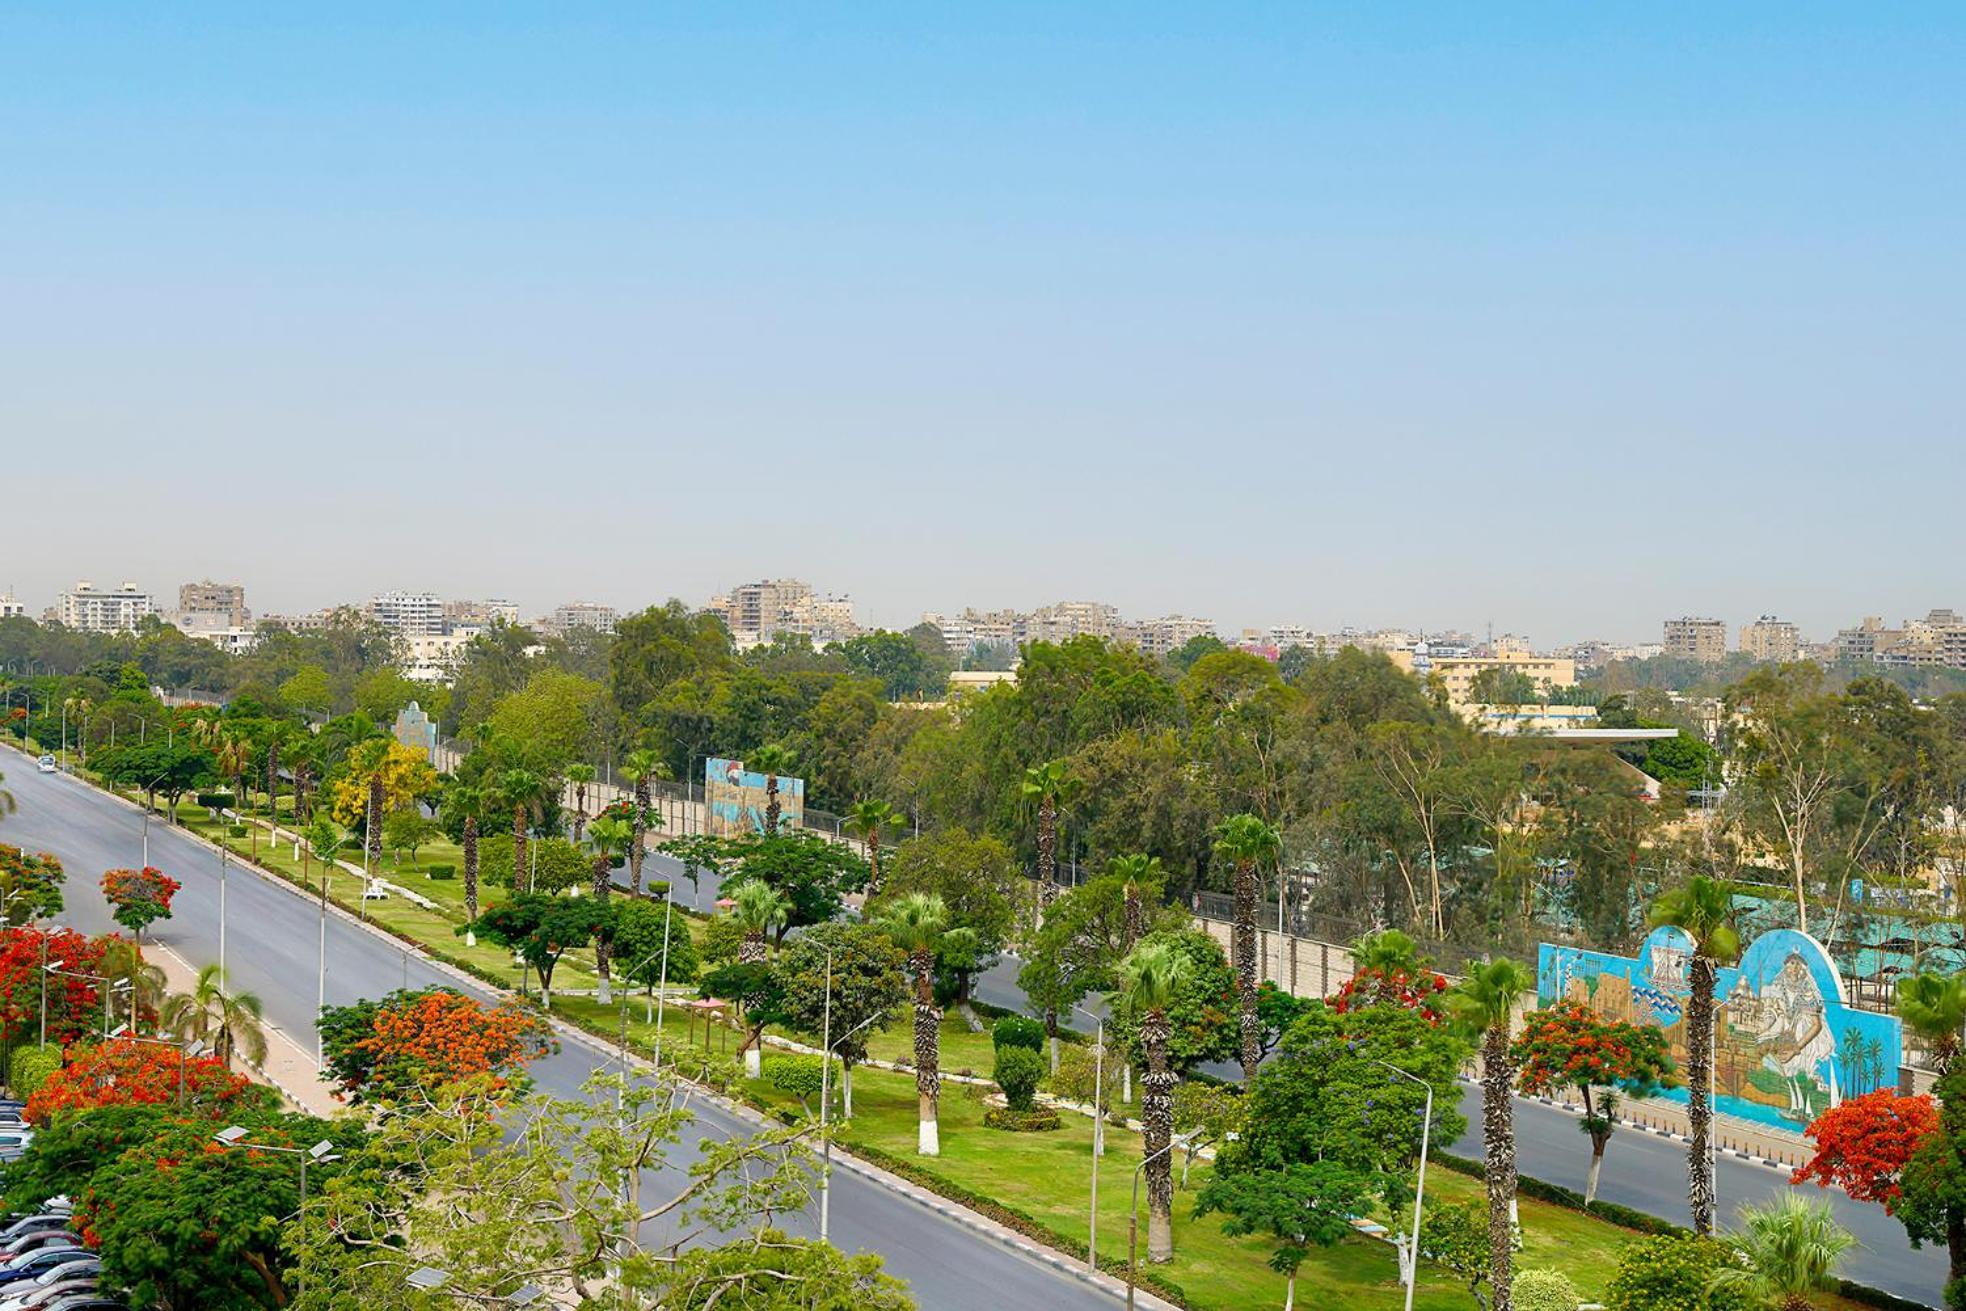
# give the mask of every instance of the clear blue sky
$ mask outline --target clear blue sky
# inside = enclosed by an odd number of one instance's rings
[[[1654,639],[1665,614],[1782,612],[1817,634],[1862,615],[1966,605],[1958,510],[1965,464],[1966,12],[1955,5],[499,5],[9,6],[0,13],[1,577],[37,608],[77,574],[167,588],[205,572],[245,580],[257,609],[300,608],[399,585],[548,604],[581,595],[630,606],[773,573],[803,576],[893,623],[927,608],[1101,597],[1135,613],[1202,612],[1223,622],[1483,624],[1552,640],[1596,634]]]

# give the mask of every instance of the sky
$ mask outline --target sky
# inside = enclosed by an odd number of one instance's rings
[[[297,611],[397,588],[516,599],[530,613],[576,597],[632,607],[788,574],[855,599],[865,620],[904,625],[923,611],[1100,598],[1133,615],[1202,614],[1222,625],[1400,625],[1655,641],[1664,616],[1782,614],[1816,637],[1863,616],[1966,606],[1959,502],[1966,461],[1966,9],[1944,5],[594,4],[0,5],[0,579],[36,611],[76,577],[174,590],[202,575],[243,581],[255,611]]]

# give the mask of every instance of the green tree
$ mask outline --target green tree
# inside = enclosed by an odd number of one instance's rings
[[[612,889],[612,872],[615,866],[627,858],[633,843],[633,825],[620,816],[608,815],[595,819],[588,834],[589,846],[593,854],[591,896],[602,905],[607,905]],[[611,970],[613,921],[611,915],[607,922],[596,934],[595,945],[599,1005],[611,1005]]]
[[[201,968],[191,992],[166,995],[160,1012],[159,1023],[179,1039],[208,1042],[216,1058],[229,1068],[235,1053],[254,1065],[263,1065],[267,1058],[263,1003],[255,993],[228,991],[226,973],[215,964]]]
[[[1449,996],[1450,1009],[1460,1023],[1479,1040],[1483,1102],[1483,1129],[1490,1252],[1488,1276],[1492,1282],[1495,1311],[1510,1311],[1513,1282],[1512,1261],[1516,1237],[1513,1215],[1517,1170],[1513,1114],[1516,1062],[1510,1043],[1510,1028],[1516,1007],[1536,990],[1534,974],[1518,962],[1500,957],[1475,967]]]
[[[1621,1094],[1644,1098],[1677,1081],[1665,1036],[1658,1026],[1605,1018],[1580,1002],[1564,1001],[1527,1015],[1511,1049],[1522,1091],[1528,1095],[1547,1095],[1563,1088],[1579,1092],[1585,1111],[1579,1126],[1591,1142],[1592,1153],[1584,1195],[1587,1204],[1595,1199],[1604,1153],[1616,1125]]]
[[[866,864],[848,847],[804,830],[791,830],[773,835],[755,835],[728,842],[720,848],[719,860],[728,866],[723,878],[726,895],[735,896],[737,887],[749,882],[761,882],[780,892],[789,903],[789,915],[776,934],[781,941],[786,930],[827,922],[841,915],[847,895],[863,890],[868,876]]]
[[[687,915],[675,913],[668,906],[631,898],[618,903],[614,910],[613,946],[617,960],[627,962],[622,968],[623,978],[653,991],[661,983],[686,984],[696,981],[702,967]],[[666,977],[663,967],[666,950]]]
[[[441,825],[423,814],[421,810],[413,806],[389,812],[384,818],[382,828],[382,840],[394,851],[399,862],[403,852],[407,851],[414,865],[419,848],[435,839],[441,831]]]
[[[939,896],[947,910],[949,928],[968,930],[967,935],[945,934],[937,960],[938,971],[953,978],[957,1004],[966,1004],[972,977],[993,964],[1009,940],[1017,921],[1017,897],[1021,887],[1009,848],[995,838],[974,836],[957,827],[904,841],[891,859],[886,895],[873,905],[876,915],[882,901],[917,893]]]
[[[1297,1274],[1312,1247],[1331,1248],[1352,1233],[1350,1218],[1368,1209],[1373,1191],[1368,1177],[1333,1162],[1293,1164],[1280,1170],[1226,1175],[1211,1180],[1197,1199],[1197,1216],[1218,1212],[1226,1214],[1223,1230],[1232,1235],[1265,1233],[1279,1242],[1268,1264],[1287,1278],[1285,1308],[1294,1306]]]
[[[652,780],[668,772],[657,751],[644,747],[639,747],[626,754],[623,764],[633,790],[633,800],[629,818],[633,829],[629,860],[631,891],[638,897],[642,889],[642,869],[647,847],[648,830],[663,824],[653,805]]]
[[[901,816],[887,802],[876,799],[864,799],[855,803],[843,818],[847,832],[862,841],[866,849],[869,868],[868,891],[871,896],[879,892],[881,879],[880,857],[884,830],[898,825]]]
[[[1928,1045],[1935,1070],[1942,1076],[1952,1070],[1960,1054],[1962,1029],[1966,1027],[1966,981],[1957,976],[1923,972],[1912,976],[1898,978],[1895,987],[1895,1009],[1903,1023]]]
[[[1069,772],[1066,763],[1060,760],[1052,760],[1025,770],[1018,786],[1022,807],[1036,818],[1037,876],[1042,904],[1048,907],[1058,892],[1056,878],[1058,818],[1062,807],[1068,805],[1079,790],[1080,784]]]
[[[1459,1205],[1435,1206],[1427,1211],[1422,1222],[1418,1245],[1420,1255],[1444,1267],[1465,1282],[1478,1309],[1487,1308],[1493,1295],[1497,1308],[1507,1304],[1502,1290],[1513,1291],[1513,1283],[1498,1283],[1495,1276],[1492,1247],[1479,1203],[1470,1202]]]
[[[1669,1311],[1673,1308],[1696,1307],[1704,1311],[1757,1311],[1752,1302],[1738,1289],[1714,1286],[1715,1275],[1736,1263],[1732,1249],[1708,1237],[1681,1233],[1652,1237],[1628,1246],[1619,1259],[1618,1269],[1607,1286],[1604,1303],[1610,1311]]]
[[[1136,1019],[1147,1068],[1142,1081],[1142,1139],[1149,1204],[1148,1260],[1158,1263],[1169,1261],[1173,1255],[1171,1161],[1174,1089],[1178,1079],[1169,1059],[1171,1032],[1168,1013],[1178,997],[1190,961],[1168,941],[1148,941],[1134,948],[1120,964],[1120,987],[1114,1001]]]
[[[1704,1236],[1713,1233],[1715,1196],[1709,1147],[1712,1131],[1711,1076],[1715,997],[1718,968],[1739,958],[1742,943],[1732,920],[1732,894],[1725,883],[1696,874],[1683,886],[1662,892],[1654,901],[1647,921],[1655,927],[1669,925],[1684,931],[1693,941],[1689,997],[1685,1014],[1687,1045],[1689,1199],[1695,1231]]]
[[[1837,1223],[1829,1203],[1789,1194],[1763,1206],[1743,1206],[1740,1227],[1730,1238],[1745,1266],[1726,1265],[1715,1271],[1709,1287],[1742,1292],[1752,1303],[1785,1311],[1807,1311],[1815,1305],[1813,1294],[1838,1290],[1836,1270],[1844,1253],[1857,1244],[1855,1237]]]
[[[1161,930],[1147,934],[1135,948],[1163,942],[1188,961],[1179,978],[1177,994],[1166,1010],[1169,1024],[1168,1055],[1173,1070],[1184,1075],[1201,1064],[1233,1058],[1240,1045],[1234,1007],[1235,977],[1219,945],[1203,930],[1188,928]],[[1145,1063],[1144,1044],[1136,1016],[1123,1010],[1109,1018],[1108,1035],[1136,1067]]]
[[[939,1027],[942,1013],[935,1003],[933,987],[934,959],[947,927],[947,910],[939,897],[916,892],[890,903],[877,924],[907,956],[914,979],[914,1050],[919,1114],[918,1155],[939,1156],[938,1100],[939,1096]]]
[[[730,915],[742,929],[743,938],[738,957],[739,963],[762,963],[768,958],[767,935],[784,928],[790,917],[791,905],[785,895],[769,884],[759,881],[748,881],[732,890]]]
[[[63,884],[66,874],[58,857],[48,852],[33,853],[12,845],[0,844],[0,908],[0,922],[17,927],[60,915],[64,910]]]
[[[1256,920],[1260,890],[1258,870],[1275,864],[1281,853],[1281,839],[1276,828],[1255,815],[1239,814],[1224,821],[1217,831],[1216,852],[1234,865],[1233,890],[1232,958],[1236,976],[1239,1007],[1240,1059],[1246,1084],[1254,1079],[1262,1055],[1261,1026],[1257,1011],[1258,989],[1257,931]]]
[[[781,980],[783,1017],[787,1026],[816,1043],[829,1037],[842,1065],[842,1095],[845,1116],[852,1116],[852,1070],[866,1059],[871,1032],[889,1027],[896,1009],[909,999],[905,976],[907,956],[878,925],[834,923],[819,926],[791,940],[775,966]]]
[[[767,744],[750,753],[745,765],[748,769],[766,775],[766,803],[763,825],[763,835],[768,838],[778,836],[781,810],[780,795],[780,776],[789,775],[797,766],[796,753],[788,746],[781,744]]]
[[[506,902],[487,908],[473,925],[459,927],[470,929],[515,952],[538,973],[543,1000],[550,1007],[552,973],[566,951],[589,945],[597,934],[609,929],[612,909],[592,898],[564,898],[519,892]]]

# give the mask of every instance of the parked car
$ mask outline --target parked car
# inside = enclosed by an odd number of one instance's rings
[[[32,1252],[55,1247],[81,1246],[80,1236],[67,1228],[33,1232],[15,1241],[7,1250],[8,1257],[18,1257]]]
[[[51,1247],[17,1256],[0,1267],[0,1287],[29,1280],[51,1269],[82,1260],[94,1259],[92,1254],[77,1245],[61,1247]]]
[[[71,1217],[68,1213],[50,1211],[23,1217],[14,1221],[0,1231],[0,1250],[21,1238],[33,1233],[51,1230],[60,1231],[68,1227]]]
[[[126,1303],[112,1298],[100,1296],[94,1292],[83,1292],[48,1303],[44,1311],[130,1311]]]
[[[94,1293],[99,1283],[100,1259],[92,1257],[55,1267],[34,1278],[26,1289],[15,1285],[11,1296],[0,1298],[0,1311],[29,1311],[77,1294]]]

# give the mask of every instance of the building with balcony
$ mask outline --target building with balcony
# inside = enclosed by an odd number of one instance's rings
[[[142,620],[157,612],[152,597],[133,582],[125,582],[115,590],[99,590],[89,581],[81,580],[71,589],[60,594],[54,615],[63,626],[79,631],[105,633],[136,631]]]
[[[1666,656],[1706,663],[1719,663],[1727,655],[1727,629],[1723,620],[1689,617],[1666,620],[1663,627],[1662,651]]]

